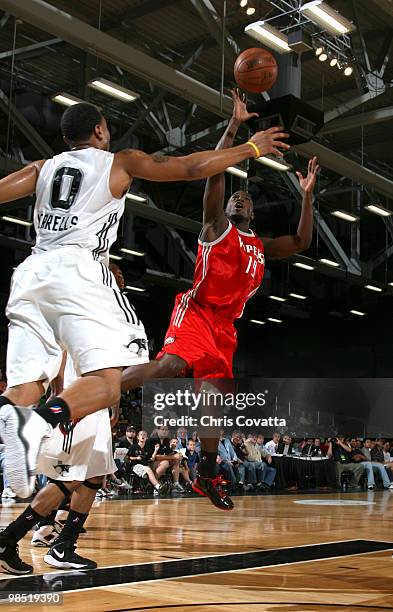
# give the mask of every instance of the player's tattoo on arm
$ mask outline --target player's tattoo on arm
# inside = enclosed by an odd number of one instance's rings
[[[168,162],[170,158],[167,156],[156,154],[154,154],[151,156],[154,162],[159,163],[166,163]]]

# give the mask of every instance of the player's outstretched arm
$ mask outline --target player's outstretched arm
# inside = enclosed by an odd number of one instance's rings
[[[203,232],[202,239],[209,242],[218,238],[227,228],[228,222],[224,212],[225,182],[225,174],[221,173],[207,179],[204,195],[203,204]],[[249,119],[259,115],[256,113],[248,113],[246,106],[245,95],[236,89],[231,91],[234,106],[232,116],[222,137],[216,147],[216,151],[232,147],[238,130],[241,124]]]
[[[281,140],[288,136],[278,127],[273,127],[268,130],[256,133],[249,142],[232,148],[221,150],[199,152],[183,157],[177,157],[154,155],[149,155],[139,150],[127,150],[115,154],[115,172],[123,171],[128,179],[137,178],[155,181],[169,182],[174,181],[189,181],[202,179],[222,173],[228,167],[250,158],[268,154],[274,154],[280,157],[284,156],[281,150],[286,150],[290,148],[288,144]]]
[[[303,177],[300,171],[296,173],[298,177],[301,189],[303,193],[302,208],[301,215],[296,235],[288,235],[275,238],[261,238],[264,244],[266,256],[275,259],[283,259],[305,250],[310,246],[312,238],[313,222],[313,207],[312,203],[313,195],[317,174],[320,168],[317,162],[317,158],[315,157],[309,160],[307,177]]]
[[[0,204],[5,203],[26,197],[31,195],[35,192],[37,179],[41,168],[45,161],[46,160],[40,160],[30,164],[18,171],[11,174],[0,180]]]

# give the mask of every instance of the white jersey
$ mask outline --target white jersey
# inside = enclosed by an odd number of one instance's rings
[[[83,149],[68,151],[55,156],[44,163],[38,178],[36,188],[36,202],[34,214],[34,225],[37,237],[33,253],[40,253],[64,246],[74,245],[91,251],[95,259],[108,264],[110,247],[116,239],[119,222],[124,210],[125,196],[119,199],[113,198],[109,186],[110,174],[114,157],[112,153],[91,147]]]

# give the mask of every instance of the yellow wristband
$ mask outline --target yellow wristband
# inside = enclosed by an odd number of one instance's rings
[[[259,149],[255,143],[249,140],[246,144],[248,144],[252,146],[256,153],[256,158],[262,157],[261,156]]]

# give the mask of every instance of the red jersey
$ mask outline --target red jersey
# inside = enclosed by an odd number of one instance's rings
[[[242,316],[246,302],[255,294],[263,279],[265,262],[263,242],[250,230],[248,233],[237,229],[230,221],[228,227],[218,239],[212,242],[205,242],[199,241],[198,252],[195,270],[193,287],[187,294],[200,306],[207,309],[220,318],[232,321]]]

